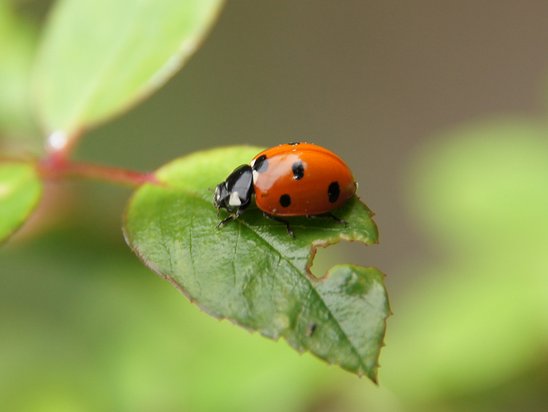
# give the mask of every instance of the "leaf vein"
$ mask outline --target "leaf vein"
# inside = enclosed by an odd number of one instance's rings
[[[342,334],[343,336],[349,344],[352,351],[356,355],[361,366],[367,368],[362,359],[354,343],[349,336],[324,300],[319,292],[315,287],[311,279],[305,275],[303,277],[302,273],[294,263],[275,248],[265,239],[255,231],[244,221],[236,221],[247,229],[270,248],[273,251],[278,254],[281,259],[286,261],[295,271],[309,283],[310,289],[318,298],[327,312],[329,316],[333,319],[334,323]]]
[[[281,252],[272,245],[256,231],[246,222],[240,219],[233,222],[245,228],[253,235],[267,246],[267,247],[278,255],[280,259],[286,261],[292,269],[308,282],[310,289],[317,297],[333,322],[339,330],[344,338],[348,343],[351,350],[357,358],[360,365],[367,370],[367,367],[364,363],[357,348],[337,318],[333,313],[319,292],[315,287],[312,280],[307,276],[302,274],[301,270],[288,258]],[[212,204],[194,191],[184,188],[178,188],[178,190],[184,191],[186,195],[192,197],[209,206]],[[191,227],[193,222],[191,219]]]

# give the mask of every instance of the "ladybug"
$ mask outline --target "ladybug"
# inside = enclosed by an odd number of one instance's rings
[[[345,224],[343,220],[330,213],[346,203],[355,194],[357,185],[349,168],[342,159],[332,152],[318,145],[302,142],[296,142],[276,146],[261,152],[254,157],[249,165],[240,165],[224,181],[217,185],[214,195],[214,204],[217,209],[225,209],[231,214],[219,223],[218,227],[239,217],[251,203],[254,195],[256,205],[266,217],[284,223],[290,236],[294,236],[289,224],[283,217],[305,216],[309,217],[325,215]]]

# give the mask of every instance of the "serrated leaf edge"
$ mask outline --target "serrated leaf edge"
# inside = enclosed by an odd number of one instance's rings
[[[350,346],[360,365],[359,369],[353,370],[339,366],[361,377],[365,373],[373,382],[377,384],[377,377],[378,359],[375,367],[368,371],[356,347],[349,338],[347,334],[315,288],[313,284],[327,278],[331,269],[327,271],[324,278],[319,278],[313,275],[310,270],[318,247],[326,247],[336,244],[341,241],[358,242],[368,245],[368,240],[373,244],[378,243],[378,240],[372,241],[369,237],[353,238],[348,235],[338,235],[325,239],[313,241],[309,249],[309,253],[305,271],[305,276],[314,292],[322,303],[325,309]],[[251,328],[225,316],[214,312],[201,305],[199,300],[190,295],[187,290],[171,276],[162,272],[158,267],[144,257],[133,245],[129,238],[127,227],[128,211],[139,189],[131,196],[123,216],[123,225],[122,230],[124,238],[130,248],[142,262],[145,266],[177,288],[187,299],[205,313],[220,320],[227,320],[251,332],[257,332],[264,336],[277,341],[282,335],[275,336],[266,335],[260,330]],[[249,224],[242,220],[238,220],[237,223],[246,228],[275,252],[284,260],[302,277],[301,271],[287,258],[254,230]],[[203,202],[208,203],[201,195],[192,190],[180,187],[169,186]],[[290,345],[299,352],[308,352],[329,364],[333,363],[308,349],[304,349]],[[370,209],[360,201],[360,205],[365,208],[369,216],[373,215]],[[384,319],[385,329],[388,316]],[[384,341],[384,333],[381,342],[381,348]]]

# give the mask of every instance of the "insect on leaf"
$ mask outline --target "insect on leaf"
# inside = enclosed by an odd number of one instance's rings
[[[148,267],[172,283],[205,311],[215,317],[228,319],[248,329],[274,339],[283,338],[298,351],[308,351],[320,358],[360,375],[365,374],[375,380],[389,306],[382,274],[377,269],[348,265],[336,265],[322,278],[315,278],[309,270],[316,248],[345,240],[353,240],[368,244],[377,243],[377,229],[368,208],[355,197],[336,213],[348,222],[347,226],[328,219],[291,218],[291,224],[296,236],[291,238],[282,224],[265,219],[259,210],[251,208],[238,219],[219,230],[216,226],[220,219],[212,203],[212,189],[238,165],[249,161],[261,149],[252,147],[229,147],[198,153],[173,161],[155,172],[161,185],[144,185],[135,193],[128,206],[124,231],[129,245]]]

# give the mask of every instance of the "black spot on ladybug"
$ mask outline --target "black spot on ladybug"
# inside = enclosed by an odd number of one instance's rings
[[[268,161],[266,155],[262,155],[256,159],[253,165],[253,170],[254,170],[260,173],[264,173],[268,168]]]
[[[330,184],[327,191],[329,202],[334,203],[338,200],[340,193],[340,187],[338,182],[336,181],[335,181],[331,183]]]
[[[286,207],[290,206],[291,202],[291,199],[289,195],[287,194],[282,194],[284,195],[280,196],[279,202],[282,207]]]
[[[291,142],[289,143],[287,144],[289,145],[298,145],[302,142]]]
[[[298,162],[293,163],[292,168],[293,177],[295,180],[299,180],[303,178],[304,176],[304,167],[301,161],[296,161]]]

